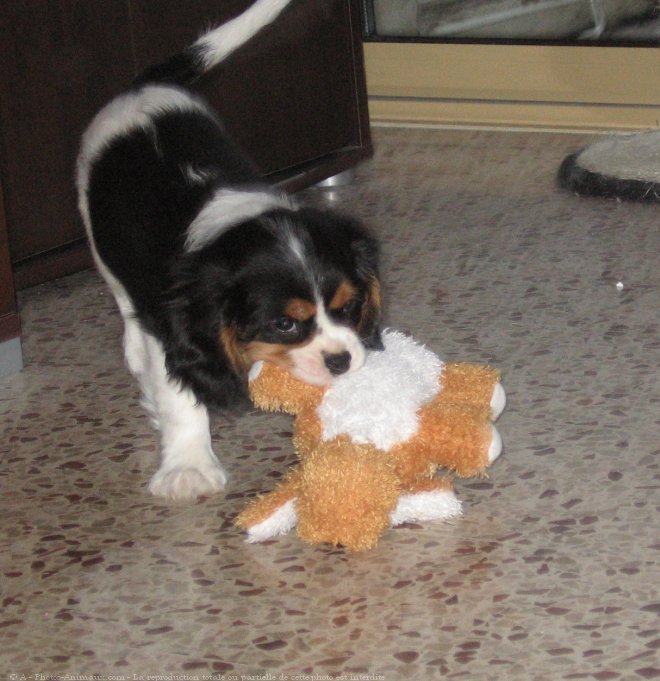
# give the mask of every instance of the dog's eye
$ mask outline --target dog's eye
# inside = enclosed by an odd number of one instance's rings
[[[298,327],[296,320],[295,320],[290,317],[285,316],[275,319],[272,323],[273,327],[278,333],[285,334],[289,334],[293,333],[297,331]]]
[[[363,302],[358,298],[351,298],[340,310],[340,314],[344,316],[350,316],[356,313],[361,306]]]

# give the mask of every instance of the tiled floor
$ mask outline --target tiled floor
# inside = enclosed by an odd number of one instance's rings
[[[408,330],[446,358],[492,363],[502,369],[511,404],[499,422],[506,449],[485,480],[457,481],[465,516],[451,523],[426,523],[389,531],[375,550],[362,554],[305,545],[293,535],[262,545],[247,545],[231,522],[249,494],[270,488],[292,462],[288,416],[253,413],[214,421],[214,440],[232,476],[227,494],[188,505],[171,505],[150,497],[144,487],[156,466],[155,437],[139,407],[137,390],[123,365],[119,344],[120,322],[112,300],[95,273],[87,272],[21,293],[26,370],[0,382],[2,439],[0,472],[1,558],[0,672],[34,681],[38,674],[121,676],[132,680],[159,674],[168,679],[312,678],[451,679],[651,679],[660,677],[658,463],[660,448],[660,218],[658,205],[630,205],[560,193],[553,177],[564,155],[579,148],[587,138],[545,134],[378,129],[376,159],[360,168],[356,184],[332,195],[338,205],[365,218],[382,240],[388,324]]]

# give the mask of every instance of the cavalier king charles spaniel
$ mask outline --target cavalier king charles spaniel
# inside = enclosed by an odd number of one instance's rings
[[[238,17],[210,31],[177,56],[144,72],[129,90],[103,108],[85,132],[77,165],[79,205],[97,267],[112,291],[124,321],[124,351],[127,365],[140,383],[144,405],[160,435],[161,463],[149,486],[152,493],[174,499],[193,498],[223,489],[227,474],[212,450],[208,409],[227,408],[245,399],[246,374],[254,362],[266,359],[286,368],[306,383],[321,384],[363,365],[366,349],[380,349],[380,297],[376,243],[356,220],[329,212],[301,206],[292,198],[264,184],[254,173],[253,166],[228,138],[215,114],[200,99],[184,89],[276,18],[290,0],[259,0]]]

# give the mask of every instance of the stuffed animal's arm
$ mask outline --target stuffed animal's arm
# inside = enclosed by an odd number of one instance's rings
[[[437,402],[469,406],[473,409],[482,410],[484,418],[489,418],[494,421],[499,417],[506,404],[506,396],[500,382],[500,371],[489,366],[463,363],[448,363],[443,366],[440,378],[441,389],[436,399]]]
[[[432,473],[439,467],[452,472],[462,477],[470,477],[484,473],[485,469],[499,456],[502,450],[502,439],[490,420],[482,416],[482,410],[472,408],[466,405],[442,403],[438,401],[425,406],[420,413],[420,428],[415,438],[409,442],[398,446],[392,451],[400,476],[405,480],[414,479],[413,475],[424,463]]]

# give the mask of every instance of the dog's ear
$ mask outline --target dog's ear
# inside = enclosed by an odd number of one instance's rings
[[[363,280],[368,282],[373,277],[378,277],[379,252],[378,242],[374,238],[367,234],[359,234],[351,243],[351,249],[354,259],[357,274]]]
[[[223,327],[223,287],[220,282],[226,281],[226,274],[194,257],[190,257],[178,264],[175,279],[178,283],[166,295],[165,303],[169,342],[165,349],[167,366],[170,373],[185,385],[193,388],[197,398],[208,406],[223,408],[238,407],[248,403],[245,378],[226,353],[221,340],[221,331]]]
[[[377,277],[373,277],[368,284],[368,291],[367,298],[363,306],[362,315],[358,329],[361,340],[365,348],[372,350],[384,350],[384,347],[381,336],[381,326],[380,328],[382,314],[380,282]]]
[[[363,235],[352,242],[351,247],[355,260],[356,273],[367,285],[367,296],[363,306],[361,320],[358,328],[358,332],[365,348],[375,350],[384,350],[381,336],[380,325],[382,314],[382,299],[380,282],[378,272],[379,250],[377,241],[368,235]]]

